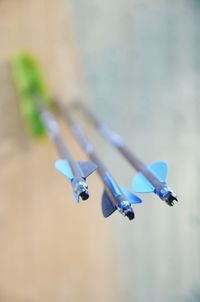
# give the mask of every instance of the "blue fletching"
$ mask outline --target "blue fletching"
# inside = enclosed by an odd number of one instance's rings
[[[160,182],[165,183],[167,178],[168,170],[168,164],[166,162],[162,161],[154,163],[149,166],[148,167],[148,168],[150,171]]]
[[[105,217],[109,217],[116,209],[116,208],[112,202],[107,192],[104,190],[102,198],[102,208],[103,216]]]
[[[97,169],[97,165],[94,163],[90,161],[85,161],[83,162],[79,161],[77,162],[81,170],[82,174],[85,179]]]
[[[79,195],[77,194],[73,191],[73,195],[75,200],[76,200],[77,203],[79,203],[79,199],[80,199]]]
[[[140,171],[139,173],[137,173],[132,182],[132,185],[134,189],[137,193],[150,193],[154,192],[154,187],[152,185]]]
[[[129,191],[125,188],[121,187],[121,190],[127,199],[131,204],[141,203],[142,201],[142,200],[131,192]]]
[[[153,186],[141,172],[138,172],[133,180],[132,185],[134,189],[137,193],[150,193],[154,192],[154,188]],[[166,181],[168,170],[168,165],[166,162],[162,161],[151,164],[152,165],[148,166],[148,170],[162,183],[165,183]]]
[[[107,171],[105,174],[105,180],[107,184],[112,192],[115,198],[119,197],[121,194],[120,188],[118,186],[112,177]]]
[[[74,177],[74,176],[68,163],[66,160],[57,160],[55,163],[55,168],[62,174],[68,178],[68,180],[72,181]]]

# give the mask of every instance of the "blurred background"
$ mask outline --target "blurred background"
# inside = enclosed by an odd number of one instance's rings
[[[195,302],[200,301],[200,219],[198,191],[199,150],[199,122],[200,42],[200,2],[196,0],[131,0],[112,0],[108,1],[86,0],[1,0],[0,5],[0,34],[1,38],[0,59],[0,215],[0,301],[51,302],[75,301],[144,302],[167,302],[172,301]],[[107,220],[103,218],[100,207],[102,186],[97,174],[89,179],[91,199],[78,205],[72,199],[71,188],[64,178],[55,171],[53,164],[58,157],[52,143],[47,140],[39,144],[27,133],[20,115],[17,98],[10,70],[9,61],[12,53],[22,48],[30,49],[40,60],[46,72],[47,82],[58,99],[63,102],[79,99],[87,103],[96,115],[107,122],[122,135],[127,143],[147,164],[162,159],[168,161],[170,167],[168,183],[179,196],[180,203],[171,209],[154,195],[145,196],[143,205],[135,206],[136,219],[131,223],[117,212]],[[134,170],[82,120],[89,136],[95,145],[99,154],[118,181],[123,185],[130,188]],[[66,140],[76,159],[86,158],[67,129],[62,127]]]

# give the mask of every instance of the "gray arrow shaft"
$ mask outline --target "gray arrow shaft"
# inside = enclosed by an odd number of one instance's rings
[[[101,135],[115,147],[134,168],[137,171],[142,173],[151,183],[156,189],[158,191],[160,191],[164,186],[147,168],[145,164],[131,151],[126,147],[124,142],[120,135],[116,133],[106,124],[100,121],[93,115],[91,111],[86,108],[80,102],[78,107],[82,110],[81,111],[101,134]]]
[[[94,147],[86,136],[78,123],[73,121],[73,120],[70,114],[66,108],[62,108],[60,111],[65,120],[69,126],[73,134],[77,140],[84,151],[87,155],[98,167],[98,172],[102,178],[103,180],[104,178],[104,176],[107,171],[107,170],[103,163],[94,150]]]
[[[73,159],[67,147],[61,134],[61,132],[59,126],[54,117],[52,113],[48,111],[43,103],[38,96],[36,99],[35,97],[35,104],[38,111],[40,115],[44,125],[47,131],[49,138],[52,139],[56,147],[61,158],[67,160],[69,164],[73,174],[78,180],[81,179],[81,172],[80,172],[76,162]]]
[[[78,123],[73,121],[71,116],[67,109],[66,108],[62,108],[61,113],[69,126],[73,134],[77,140],[84,151],[90,159],[92,161],[96,164],[98,168],[97,171],[103,183],[105,188],[109,195],[113,203],[113,204],[117,206],[118,202],[114,197],[111,189],[108,185],[105,180],[105,176],[108,171],[103,163],[99,157],[96,153],[93,146],[89,140],[86,136]],[[120,199],[124,199],[123,195]]]

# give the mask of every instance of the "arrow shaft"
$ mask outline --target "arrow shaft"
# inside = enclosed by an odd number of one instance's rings
[[[40,115],[49,137],[54,143],[56,147],[61,158],[66,160],[69,164],[73,174],[78,181],[82,178],[76,162],[74,161],[62,136],[61,133],[59,126],[54,117],[52,113],[48,111],[42,101],[39,97],[35,97],[34,100],[37,109]]]
[[[123,140],[120,135],[112,130],[107,124],[100,121],[93,115],[91,111],[86,108],[81,102],[78,107],[96,129],[110,144],[118,150],[129,163],[133,166],[135,170],[142,173],[150,182],[155,188],[158,192],[164,188],[164,185],[150,172],[146,166],[125,144]]]
[[[118,203],[121,201],[127,199],[122,195],[124,194],[121,194],[117,201],[113,195],[115,194],[112,192],[112,188],[107,184],[106,179],[106,175],[108,171],[102,161],[96,153],[93,146],[81,128],[79,124],[72,119],[71,115],[67,109],[63,107],[60,111],[65,121],[66,121],[75,137],[84,151],[87,155],[98,167],[97,171],[103,183],[105,188],[109,195],[113,203],[117,207]],[[121,191],[119,186],[118,186],[116,182],[115,183],[116,187]]]

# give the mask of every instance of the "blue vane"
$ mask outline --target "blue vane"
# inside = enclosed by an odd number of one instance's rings
[[[134,189],[137,193],[149,193],[154,192],[154,187],[152,185],[140,171],[139,173],[137,173],[132,182],[132,185]]]
[[[73,195],[77,203],[79,203],[79,199],[80,199],[79,195],[77,194],[73,191]]]
[[[91,174],[97,169],[97,165],[90,161],[85,161],[83,162],[79,161],[77,162],[81,170],[81,172],[84,178],[86,178]]]
[[[139,173],[138,172],[133,180],[132,185],[134,189],[137,193],[153,193],[155,188],[153,186],[144,175],[140,172]],[[166,162],[162,161],[151,164],[148,168],[149,170],[160,182],[165,183],[166,181],[168,170],[168,165]]]
[[[156,176],[159,181],[163,183],[165,183],[167,178],[168,170],[168,164],[166,162],[162,161],[154,163],[149,166],[148,167],[148,168],[154,176]]]
[[[121,187],[121,190],[127,199],[131,204],[141,203],[142,201],[142,200],[131,192],[129,191],[125,188]]]
[[[68,180],[72,181],[74,177],[74,176],[68,163],[66,160],[57,160],[55,163],[55,168],[62,174],[68,178]]]
[[[107,184],[112,192],[115,198],[119,197],[121,194],[121,193],[120,189],[111,176],[107,171],[105,174],[105,180]]]
[[[103,216],[105,217],[109,217],[116,209],[116,208],[112,202],[107,192],[104,190],[102,197],[102,208]]]

